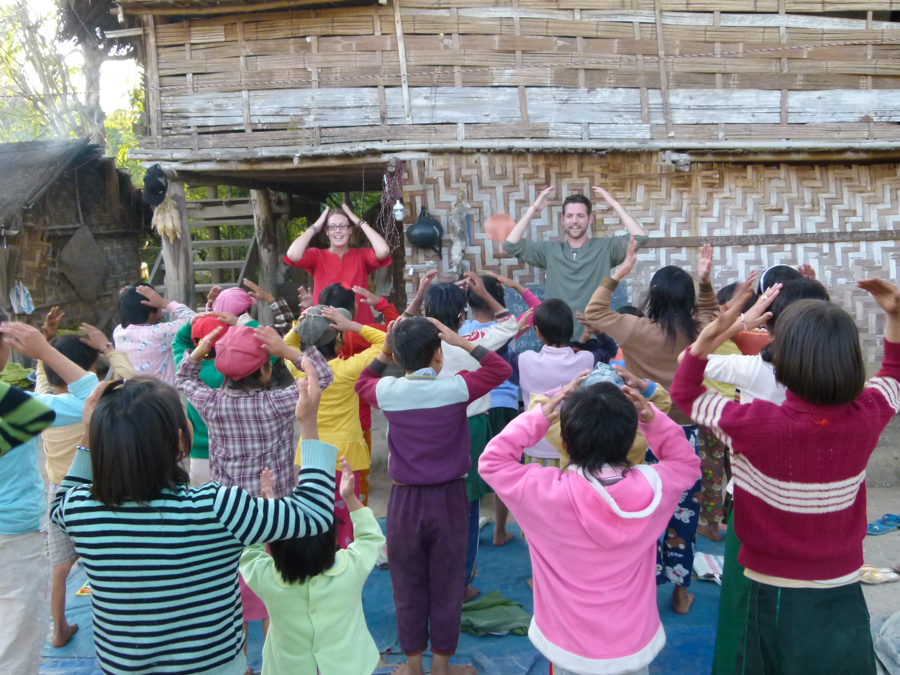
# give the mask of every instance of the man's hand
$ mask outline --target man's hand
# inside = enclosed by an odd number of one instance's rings
[[[708,284],[710,283],[713,260],[713,247],[705,243],[701,249],[700,259],[698,265],[698,276],[701,284]]]
[[[331,322],[331,328],[343,332],[360,332],[363,326],[359,323],[346,318],[340,311],[332,307],[324,307],[322,310],[322,316]]]
[[[214,303],[220,294],[222,290],[221,286],[215,284],[210,291],[207,297],[207,303],[211,308]]]
[[[636,239],[632,236],[630,239],[625,259],[612,275],[612,278],[618,282],[628,275],[632,270],[637,260],[636,254],[638,245]]]
[[[555,190],[555,186],[551,186],[541,191],[531,206],[531,208],[536,212],[542,211],[548,207],[550,196]]]
[[[86,323],[82,323],[81,329],[87,336],[80,339],[81,342],[94,349],[105,354],[113,350],[110,342],[105,334],[95,327]]]
[[[874,299],[885,313],[889,315],[900,315],[900,290],[894,285],[886,281],[879,278],[857,280],[857,286],[871,294]]]
[[[473,351],[476,345],[446,326],[435,318],[428,318],[428,320],[438,328],[440,339],[447,344],[462,348],[469,352]]]
[[[42,329],[43,334],[46,340],[49,341],[56,337],[60,323],[65,314],[60,312],[58,306],[53,306],[45,317]]]
[[[248,289],[248,294],[259,302],[262,302],[268,304],[274,301],[274,296],[270,293],[261,289],[261,287],[249,279],[244,278],[243,283]]]
[[[593,193],[599,197],[608,204],[612,199],[614,202],[614,199],[610,193],[605,189],[601,187],[597,186],[592,186],[591,189]]]
[[[364,287],[360,286],[353,286],[352,289],[358,295],[362,296],[361,301],[369,306],[374,307],[380,302],[381,298]]]
[[[625,385],[639,392],[643,392],[648,387],[648,382],[634,375],[621,366],[617,365],[612,365],[613,369],[619,374]]]
[[[317,415],[321,394],[321,390],[319,384],[318,375],[313,364],[304,357],[300,366],[307,377],[297,380],[298,392],[298,400],[295,410],[295,415],[300,425],[301,436],[305,440],[318,440]]]
[[[264,499],[275,499],[273,473],[270,469],[266,468],[261,472],[260,479],[260,496]]]
[[[301,313],[313,305],[313,293],[303,286],[298,287],[298,300]]]
[[[623,392],[633,405],[638,413],[639,420],[644,423],[651,423],[655,417],[655,412],[652,404],[643,397],[640,392],[627,385],[622,388]]]
[[[164,309],[168,306],[169,302],[158,293],[155,289],[150,286],[136,286],[136,292],[145,298],[141,304],[155,308]]]
[[[13,322],[2,322],[0,326],[0,332],[3,336],[3,341],[24,356],[34,359],[45,361],[45,356],[52,348],[39,330],[25,323]]]

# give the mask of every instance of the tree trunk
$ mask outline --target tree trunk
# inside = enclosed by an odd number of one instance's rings
[[[188,225],[184,184],[179,182],[170,182],[168,186],[168,193],[175,201],[178,206],[181,225],[181,238],[170,243],[165,238],[161,238],[165,272],[166,299],[174,300],[193,308],[196,302],[190,229]]]
[[[275,295],[278,291],[278,271],[280,260],[278,246],[277,225],[271,208],[271,193],[267,190],[252,190],[251,195],[254,211],[254,222],[258,245],[259,257],[259,267],[258,284],[264,290]],[[274,317],[271,310],[268,306],[258,306],[258,319],[261,325],[270,325],[273,321]]]
[[[100,72],[104,57],[103,51],[94,43],[84,42],[80,45],[84,60],[82,70],[85,80],[84,112],[92,144],[104,145],[106,136],[105,123],[106,116],[100,104]]]
[[[211,246],[208,250],[208,262],[221,262],[221,247],[217,246]],[[213,285],[222,284],[222,270],[214,268],[210,270],[210,280]],[[220,239],[220,228],[217,226],[207,226],[208,239],[211,241],[216,241]],[[207,199],[218,199],[218,187],[214,186],[207,186]]]

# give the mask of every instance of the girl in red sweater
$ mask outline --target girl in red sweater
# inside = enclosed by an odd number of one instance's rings
[[[745,405],[729,401],[701,386],[707,356],[719,335],[739,319],[741,307],[751,294],[752,278],[739,286],[730,307],[702,332],[680,365],[670,391],[673,401],[700,423],[712,428],[734,450],[735,499],[742,507],[735,512],[734,527],[743,544],[739,559],[752,583],[735,673],[776,675],[814,671],[819,675],[874,675],[876,669],[866,604],[858,582],[858,572],[863,562],[862,540],[866,533],[865,475],[867,463],[885,426],[900,407],[900,290],[879,278],[859,281],[858,286],[871,294],[886,314],[884,357],[881,372],[866,385],[857,327],[849,315],[838,306],[824,300],[801,300],[782,312],[772,347],[776,379],[787,388],[786,400],[780,407],[761,399]]]

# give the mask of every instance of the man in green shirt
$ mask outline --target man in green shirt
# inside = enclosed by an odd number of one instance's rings
[[[546,298],[560,298],[571,306],[574,312],[583,313],[593,293],[614,266],[618,266],[625,258],[630,238],[634,236],[640,246],[648,239],[645,231],[629,213],[603,188],[593,186],[594,193],[601,197],[608,206],[614,210],[628,231],[625,235],[614,237],[588,238],[594,223],[591,201],[581,194],[571,195],[563,201],[563,213],[560,223],[566,234],[566,240],[534,242],[522,238],[532,218],[548,206],[548,200],[555,187],[549,187],[541,192],[512,230],[503,244],[504,252],[529,264],[546,270]],[[583,330],[576,321],[574,339],[578,338]]]

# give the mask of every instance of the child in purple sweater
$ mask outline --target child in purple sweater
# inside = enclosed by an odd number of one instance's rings
[[[553,663],[555,674],[643,674],[665,643],[665,634],[659,618],[656,596],[656,544],[681,496],[700,476],[700,462],[679,426],[632,389],[604,382],[576,389],[577,380],[544,403],[517,417],[489,445],[479,461],[479,472],[504,501],[528,538],[534,577],[534,617],[528,634],[534,646]],[[520,464],[523,449],[534,445],[559,416],[562,444],[572,460],[565,474],[559,468]],[[655,465],[629,466],[627,455],[639,427],[660,461]],[[555,409],[565,399],[561,412]]]
[[[471,667],[449,666],[449,658],[457,649],[461,620],[461,603],[465,581],[469,504],[463,477],[472,470],[466,407],[504,382],[512,372],[508,364],[493,352],[476,345],[434,319],[415,317],[391,323],[381,354],[363,372],[355,386],[358,396],[383,412],[388,422],[389,474],[393,482],[388,508],[386,533],[399,642],[408,659],[396,672],[406,675],[423,675],[422,655],[430,642],[433,655],[432,675],[475,675]],[[438,380],[443,363],[442,342],[464,350],[480,363],[480,368]],[[406,378],[382,377],[391,357],[406,371]]]

